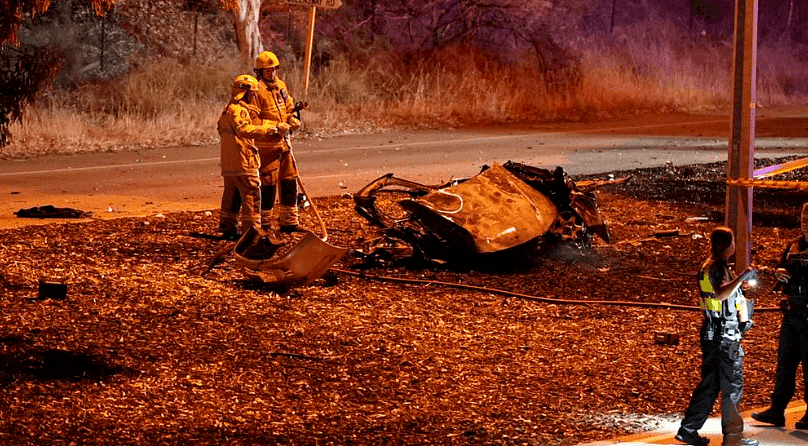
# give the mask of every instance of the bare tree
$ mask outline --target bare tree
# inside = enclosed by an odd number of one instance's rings
[[[233,12],[233,16],[236,34],[238,48],[242,58],[245,61],[252,61],[263,49],[260,33],[258,27],[259,16],[261,9],[262,0],[219,0],[222,7]]]
[[[580,60],[565,44],[565,36],[575,25],[586,7],[591,5],[591,0],[400,0],[386,3],[384,7],[388,20],[396,20],[405,22],[404,28],[418,50],[429,50],[460,43],[474,45],[488,49],[493,54],[503,60],[516,57],[528,49],[534,49],[537,60],[537,71],[549,85],[566,88],[576,86],[580,81]]]
[[[795,0],[788,0],[789,6],[788,10],[788,14],[783,32],[778,40],[781,43],[788,40],[791,36],[792,26],[794,15]]]

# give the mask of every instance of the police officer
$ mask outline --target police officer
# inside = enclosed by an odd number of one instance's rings
[[[698,430],[703,426],[711,411],[717,396],[721,392],[723,446],[756,446],[759,442],[742,437],[743,419],[737,407],[743,391],[743,351],[740,344],[742,333],[751,326],[751,320],[744,320],[745,311],[739,312],[741,302],[745,300],[741,288],[743,282],[755,277],[755,271],[747,270],[736,278],[727,261],[735,252],[734,234],[729,227],[716,227],[711,234],[711,255],[703,264],[698,274],[701,302],[704,318],[700,333],[700,341],[702,352],[701,381],[693,392],[690,402],[675,438],[684,443],[703,446],[709,444],[710,440],[698,434]]]
[[[808,311],[806,307],[808,301],[808,250],[808,203],[804,203],[801,212],[801,236],[788,245],[775,269],[775,276],[782,285],[782,292],[788,296],[781,301],[783,316],[780,331],[777,366],[774,389],[771,395],[771,407],[761,413],[752,413],[752,418],[758,421],[780,427],[785,425],[784,412],[795,391],[796,370],[801,361],[803,365],[804,401],[808,402],[808,362],[806,358],[808,354]],[[795,425],[795,429],[808,429],[808,411]]]
[[[220,138],[221,173],[224,179],[224,189],[221,202],[220,230],[224,239],[233,240],[239,238],[238,215],[241,210],[242,225],[240,230],[245,231],[251,226],[260,227],[260,185],[258,173],[259,164],[258,151],[254,144],[254,138],[259,138],[276,131],[268,123],[262,124],[260,120],[251,117],[251,109],[256,116],[255,95],[258,90],[258,81],[251,75],[241,75],[234,79],[232,89],[232,98],[224,109],[217,123],[217,128]]]
[[[261,207],[261,217],[263,229],[270,229],[270,220],[277,190],[279,195],[279,206],[278,213],[280,229],[284,232],[292,232],[296,230],[299,223],[297,207],[297,178],[298,174],[291,151],[288,131],[300,128],[301,122],[293,116],[294,100],[288,92],[286,85],[278,76],[279,60],[275,54],[265,50],[257,56],[255,63],[255,71],[259,84],[257,99],[260,120],[269,121],[276,131],[266,137],[256,140],[261,162],[260,175],[262,196]]]

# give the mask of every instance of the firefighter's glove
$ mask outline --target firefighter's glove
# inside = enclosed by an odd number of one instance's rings
[[[781,282],[787,282],[790,280],[791,276],[787,270],[788,269],[782,268],[776,268],[774,272],[776,279]]]
[[[286,123],[279,123],[277,126],[277,131],[278,135],[283,136],[291,129],[290,125]]]
[[[301,126],[301,121],[296,118],[292,116],[291,115],[288,119],[288,125],[289,123],[291,129],[294,130],[298,130]]]

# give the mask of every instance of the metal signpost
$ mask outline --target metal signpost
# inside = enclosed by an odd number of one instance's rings
[[[309,7],[306,45],[304,67],[303,92],[303,99],[307,98],[307,94],[309,82],[311,63],[311,59],[313,44],[315,16],[316,14],[316,8],[331,9],[338,9],[342,4],[341,0],[285,0],[286,4]]]
[[[733,91],[731,133],[728,151],[727,179],[751,180],[753,175],[754,161],[754,144],[756,105],[756,64],[758,0],[736,0],[733,76]],[[725,223],[734,231],[736,239],[735,270],[740,272],[746,269],[751,262],[752,204],[752,187],[748,185],[740,185],[736,182],[728,182],[726,198]]]

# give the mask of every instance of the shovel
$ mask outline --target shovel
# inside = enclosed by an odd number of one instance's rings
[[[248,243],[237,243],[234,249],[234,255],[237,263],[243,266],[245,274],[252,279],[261,281],[268,284],[281,286],[306,285],[325,274],[331,266],[347,253],[349,249],[330,245],[327,241],[328,234],[325,223],[313,201],[308,200],[320,224],[322,236],[320,238],[307,229],[303,239],[279,260],[267,259],[251,259],[243,255]],[[296,160],[291,150],[291,143],[287,132],[284,139],[289,148],[293,163],[296,168]],[[296,179],[303,194],[309,198],[299,174]],[[249,232],[242,239],[243,241]]]

